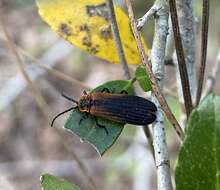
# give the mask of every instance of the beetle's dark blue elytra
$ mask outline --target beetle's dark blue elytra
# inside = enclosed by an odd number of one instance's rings
[[[157,110],[156,106],[150,101],[143,98],[137,96],[133,96],[122,94],[112,94],[108,93],[96,92],[97,93],[93,93],[86,95],[84,95],[80,98],[78,106],[79,110],[83,112],[87,112],[93,116],[102,117],[109,120],[121,123],[127,123],[137,125],[146,125],[151,123],[155,121],[156,117],[155,113]]]
[[[91,115],[95,117],[97,126],[101,127],[105,129],[106,133],[109,133],[104,126],[98,124],[96,117],[100,117],[103,118],[120,123],[138,125],[147,125],[152,123],[155,121],[157,108],[154,103],[144,98],[138,96],[134,96],[125,94],[115,94],[103,92],[94,92],[89,94],[85,93],[80,97],[79,102],[64,95],[67,99],[77,104],[76,106],[69,109],[59,114],[53,119],[52,124],[53,126],[54,120],[62,114],[74,109],[77,108],[82,112],[86,112]]]

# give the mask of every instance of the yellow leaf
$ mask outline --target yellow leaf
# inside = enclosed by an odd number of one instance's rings
[[[39,13],[44,20],[49,24],[54,31],[71,43],[77,47],[90,53],[98,57],[115,63],[119,63],[119,59],[117,53],[114,40],[112,35],[110,23],[108,19],[108,11],[105,0],[36,0],[39,8]],[[119,27],[120,35],[125,53],[127,62],[130,64],[137,64],[141,62],[140,57],[138,53],[137,48],[130,26],[128,17],[126,13],[119,7],[115,6],[116,17],[117,21]],[[148,51],[146,44],[145,46],[145,51]]]

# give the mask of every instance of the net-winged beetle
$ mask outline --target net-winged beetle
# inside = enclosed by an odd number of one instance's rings
[[[99,124],[96,117],[100,117],[116,122],[126,124],[126,123],[130,124],[139,125],[147,125],[152,123],[155,121],[157,108],[154,103],[144,98],[138,96],[128,95],[125,90],[120,94],[109,93],[109,90],[105,88],[100,92],[93,92],[88,94],[84,91],[83,95],[80,97],[79,102],[65,95],[63,95],[65,98],[75,103],[76,106],[62,112],[57,115],[52,121],[51,126],[53,126],[55,120],[61,115],[65,113],[78,108],[80,112],[85,112],[93,116],[94,116],[97,126],[105,129],[106,133],[108,134],[107,129],[103,126]],[[83,118],[82,118],[79,123],[80,124]]]

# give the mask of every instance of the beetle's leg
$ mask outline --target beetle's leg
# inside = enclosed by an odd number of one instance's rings
[[[94,117],[96,122],[96,125],[99,127],[104,129],[107,135],[108,135],[109,132],[108,132],[107,128],[103,125],[99,124],[97,119],[98,118]]]
[[[100,91],[103,92],[110,93],[110,90],[108,88],[104,88]]]
[[[85,115],[82,116],[78,124],[81,125],[82,121],[87,118],[88,118],[88,114],[89,115],[86,111]]]
[[[125,90],[123,90],[119,93],[122,94],[127,94],[129,93]]]

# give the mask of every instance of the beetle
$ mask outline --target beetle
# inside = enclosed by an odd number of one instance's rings
[[[63,94],[63,98],[64,97],[77,105],[56,115],[52,121],[51,126],[53,126],[55,120],[61,115],[65,113],[78,108],[80,112],[85,112],[90,115],[94,116],[97,126],[105,129],[106,133],[109,134],[105,126],[99,124],[96,117],[99,117],[119,123],[126,124],[126,123],[130,124],[139,125],[147,125],[153,123],[156,119],[156,114],[157,108],[154,103],[144,98],[137,96],[132,95],[128,95],[126,91],[122,91],[120,94],[110,93],[108,89],[104,89],[100,92],[93,92],[88,94],[84,91],[83,95],[80,97],[79,102]],[[83,119],[83,116],[79,123],[80,124]]]

